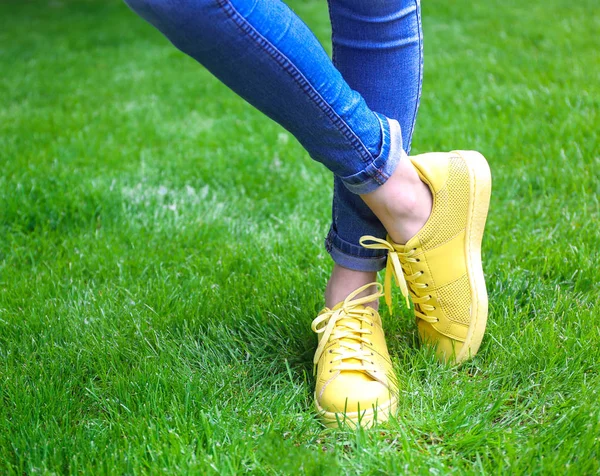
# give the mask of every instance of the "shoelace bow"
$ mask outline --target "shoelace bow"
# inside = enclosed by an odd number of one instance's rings
[[[381,283],[370,283],[359,288],[350,294],[344,301],[340,308],[326,311],[312,321],[312,330],[318,334],[322,334],[314,359],[314,372],[328,342],[336,340],[340,343],[338,347],[329,351],[332,355],[331,362],[340,362],[335,370],[360,370],[377,371],[372,360],[374,354],[369,350],[365,349],[363,344],[373,344],[364,336],[373,334],[370,329],[362,327],[361,323],[365,323],[370,327],[374,327],[372,312],[369,308],[360,309],[357,307],[378,300],[383,294]],[[377,286],[377,292],[359,298],[355,297],[373,285]],[[359,363],[348,363],[349,359],[357,359]],[[327,323],[320,327],[322,323]]]
[[[434,311],[435,307],[426,303],[431,299],[431,295],[419,296],[415,290],[428,288],[428,284],[416,281],[425,273],[421,271],[408,275],[408,267],[409,263],[419,262],[419,258],[415,258],[416,249],[412,249],[407,252],[398,252],[388,241],[368,235],[361,237],[360,242],[363,247],[370,249],[383,249],[388,251],[388,256],[384,281],[384,286],[378,283],[370,283],[359,288],[350,294],[339,308],[335,310],[328,310],[313,320],[312,329],[318,334],[322,334],[314,359],[314,371],[329,340],[339,340],[339,348],[329,350],[333,354],[331,362],[340,362],[335,370],[365,370],[376,371],[372,357],[372,352],[364,349],[363,344],[372,344],[363,336],[373,333],[368,329],[363,329],[359,322],[364,322],[373,327],[372,315],[370,309],[357,309],[359,305],[364,305],[378,299],[383,295],[390,312],[392,311],[392,278],[395,280],[405,300],[407,308],[410,308],[409,294],[415,306],[415,315],[419,318],[431,323],[438,322],[437,318],[429,316],[424,313]],[[356,296],[375,284],[377,292],[355,299]],[[349,363],[344,361],[354,358],[361,363]],[[338,322],[343,320],[348,320],[347,324]],[[318,327],[325,322],[324,326]]]
[[[428,288],[428,284],[416,281],[425,273],[421,271],[412,274],[408,274],[408,265],[412,262],[419,262],[420,258],[415,258],[416,249],[412,249],[407,252],[399,252],[386,240],[380,239],[369,235],[360,238],[360,244],[364,247],[370,249],[383,249],[388,251],[388,255],[384,285],[384,294],[386,303],[391,313],[392,310],[392,294],[391,289],[393,276],[405,300],[407,308],[410,308],[409,293],[415,306],[415,315],[419,318],[431,323],[435,323],[439,319],[427,315],[426,312],[434,311],[435,307],[427,303],[432,297],[431,295],[419,296],[415,290]]]

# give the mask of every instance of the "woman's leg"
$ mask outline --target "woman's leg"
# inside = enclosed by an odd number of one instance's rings
[[[315,159],[329,168],[348,191],[360,195],[393,239],[392,243],[374,237],[365,247],[390,250],[397,280],[406,296],[412,293],[416,316],[428,325],[419,329],[435,346],[439,342],[443,347],[442,358],[449,358],[456,347],[460,349],[457,360],[476,351],[483,333],[487,311],[479,251],[489,196],[489,170],[483,158],[470,154],[433,154],[419,159],[403,160],[401,129],[398,122],[370,109],[363,97],[351,88],[331,62],[309,29],[280,0],[126,0],[133,9],[158,28],[180,49],[196,59],[236,92],[291,132]],[[313,328],[320,336],[315,361],[317,372],[317,404],[329,408],[329,423],[335,423],[338,413],[353,412],[355,422],[367,407],[372,420],[379,408],[391,413],[395,404],[393,374],[378,313],[366,306],[380,296],[381,290],[364,286],[348,295],[335,309],[325,309],[313,322]],[[436,194],[438,206],[431,211],[432,193]],[[426,222],[430,225],[412,239]],[[377,261],[377,257],[367,257],[362,262]],[[477,194],[470,193],[478,180]],[[460,249],[470,250],[467,257]],[[426,287],[428,295],[420,295]]]
[[[134,10],[164,33],[177,47],[197,60],[242,97],[290,131],[308,151],[312,158],[321,162],[330,169],[349,193],[365,195],[377,191],[394,173],[402,156],[402,139],[399,123],[371,110],[362,96],[348,85],[306,25],[280,0],[125,0]],[[337,412],[351,413],[354,421],[363,409],[371,413],[365,421],[372,419],[380,406],[382,414],[392,411],[396,401],[391,364],[377,312],[362,306],[378,300],[380,290],[368,285],[361,289],[350,279],[345,279],[341,306],[335,310],[326,309],[313,321],[313,328],[320,337],[315,359],[317,374],[317,406],[325,413],[329,412],[329,423],[335,422]],[[370,281],[374,280],[374,266],[370,265]]]
[[[413,71],[420,58],[413,45],[419,46],[415,7],[398,16],[399,3],[388,6],[383,1],[373,12],[373,21],[365,21],[361,12],[349,13],[356,22],[348,23],[342,8],[357,7],[358,1],[335,5],[334,40],[337,61],[353,82],[352,89],[331,62],[313,34],[289,8],[278,0],[126,0],[130,7],[165,34],[177,47],[200,62],[237,93],[293,133],[314,159],[324,163],[335,175],[334,225],[326,243],[337,265],[326,293],[326,305],[331,307],[362,285],[375,280],[376,271],[385,264],[385,253],[362,248],[357,241],[364,234],[385,235],[382,225],[357,194],[369,193],[388,179],[401,157],[403,140],[400,127],[369,107],[360,92],[366,93],[373,104],[384,107],[404,122],[406,144],[410,141],[416,108],[416,88],[421,84]],[[370,35],[363,48],[345,47],[337,38],[352,43],[352,34],[362,29]],[[373,71],[357,74],[362,62]],[[401,168],[412,168],[410,161],[403,161]],[[379,19],[392,15],[392,21],[383,22]],[[369,8],[363,7],[364,15],[369,15]],[[393,86],[384,86],[391,77]],[[371,87],[379,88],[382,92],[372,92]],[[393,72],[386,71],[386,63]]]
[[[371,110],[360,94],[350,88],[336,69],[310,30],[285,4],[278,0],[126,0],[130,7],[161,31],[177,47],[198,61],[238,94],[291,132],[307,150],[313,159],[323,163],[354,193],[368,193],[383,184],[396,167],[399,157],[389,155],[391,138],[389,121],[386,117]]]
[[[487,295],[481,263],[480,248],[491,189],[491,179],[486,160],[479,154],[473,151],[444,154],[427,154],[400,161],[391,177],[379,188],[358,198],[336,182],[333,207],[333,224],[326,244],[336,262],[326,293],[333,303],[346,293],[344,282],[360,285],[371,281],[371,276],[363,270],[375,260],[356,260],[362,251],[358,245],[363,234],[371,235],[365,243],[370,249],[388,253],[386,282],[393,273],[406,296],[411,295],[422,341],[434,347],[440,360],[463,361],[477,353],[486,326],[487,314]],[[398,121],[402,129],[404,151],[408,154],[421,91],[422,69],[422,41],[419,0],[329,0],[333,31],[334,63],[352,88],[362,94],[369,107]],[[382,240],[387,231],[392,240]],[[421,180],[427,183],[426,191]]]
[[[332,27],[333,63],[351,87],[362,95],[370,108],[398,121],[401,127],[403,151],[408,155],[410,147],[421,92],[422,74],[422,36],[419,0],[375,0],[367,2],[360,0],[328,0]],[[356,287],[373,281],[373,272],[385,266],[385,252],[381,250],[367,250],[360,245],[359,240],[364,234],[384,238],[387,232],[381,222],[361,198],[344,187],[339,178],[335,176],[331,227],[326,240],[326,247],[336,264],[326,292],[328,302],[336,302],[343,298],[348,283]]]

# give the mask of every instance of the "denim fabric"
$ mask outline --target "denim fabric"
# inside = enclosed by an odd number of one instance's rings
[[[420,0],[329,0],[330,15],[332,26],[333,62],[351,88],[360,93],[370,108],[398,121],[401,128],[403,151],[408,155],[421,94],[422,74],[422,34],[420,12]],[[326,240],[326,247],[336,263],[352,269],[375,271],[384,268],[386,252],[381,250],[368,250],[360,246],[359,239],[368,230],[370,235],[385,238],[386,232],[382,224],[360,197],[350,192],[336,175],[334,179],[334,194],[332,210],[332,225]]]
[[[368,270],[382,267],[386,256],[361,248],[357,240],[364,234],[385,235],[383,228],[358,195],[373,191],[387,180],[400,159],[402,146],[402,134],[410,142],[418,98],[412,91],[420,91],[420,32],[418,6],[414,0],[330,1],[336,69],[311,31],[285,4],[278,0],[126,0],[130,7],[159,30],[178,48],[198,61],[235,92],[292,133],[306,149],[312,158],[324,164],[335,176],[334,221],[326,245],[336,262],[353,269]],[[402,129],[392,118],[400,120]]]

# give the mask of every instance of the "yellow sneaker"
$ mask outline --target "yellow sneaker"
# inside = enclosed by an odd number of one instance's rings
[[[314,359],[314,368],[316,376],[315,404],[323,424],[328,427],[336,427],[340,423],[365,427],[387,420],[397,407],[397,386],[386,344],[380,316],[376,310],[364,305],[378,299],[383,295],[380,283],[372,283],[358,289],[332,309],[325,308],[312,323],[312,330],[318,334],[319,343]],[[377,286],[377,292],[364,297],[355,297],[372,286]]]
[[[433,206],[430,218],[421,230],[404,245],[368,236],[361,238],[362,246],[388,250],[388,257],[385,284],[386,301],[391,309],[391,276],[394,276],[409,306],[409,293],[414,303],[420,337],[425,344],[433,345],[440,360],[459,363],[475,355],[479,348],[485,331],[488,311],[487,295],[481,260],[481,242],[488,210],[491,191],[491,177],[488,163],[480,153],[472,151],[455,151],[450,153],[431,153],[410,157],[421,178],[430,188],[433,196]]]

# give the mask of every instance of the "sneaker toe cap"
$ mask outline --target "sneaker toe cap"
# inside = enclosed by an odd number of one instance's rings
[[[389,387],[381,382],[373,379],[363,373],[347,372],[341,372],[338,376],[327,383],[317,390],[317,402],[323,411],[335,413],[354,413],[359,411],[372,410],[376,407],[381,408],[386,408],[394,398],[393,394]]]

